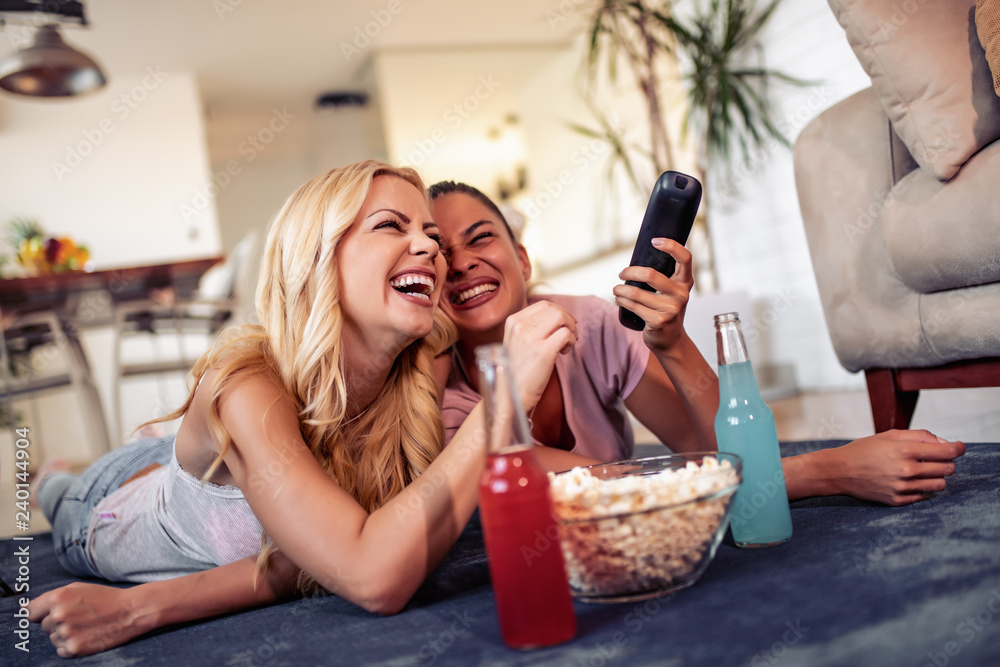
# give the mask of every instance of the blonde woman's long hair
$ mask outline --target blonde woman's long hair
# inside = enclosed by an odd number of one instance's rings
[[[347,419],[347,380],[344,367],[342,288],[337,267],[337,251],[342,239],[358,217],[375,177],[388,175],[402,178],[426,194],[425,186],[416,171],[369,160],[326,172],[303,185],[289,198],[270,225],[256,293],[256,309],[260,325],[246,325],[233,329],[199,360],[192,372],[194,388],[211,367],[221,368],[211,387],[210,425],[221,452],[204,478],[212,476],[232,442],[219,417],[219,399],[229,385],[252,372],[276,376],[298,407],[302,437],[323,469],[369,513],[379,508],[422,473],[443,448],[443,426],[432,369],[432,359],[456,339],[454,325],[438,310],[431,333],[394,355],[389,376],[374,402],[360,414]],[[257,571],[262,570],[275,547],[265,534]],[[299,577],[300,590],[315,593],[320,587],[303,573]],[[195,397],[193,388],[184,406],[156,422],[183,416]]]

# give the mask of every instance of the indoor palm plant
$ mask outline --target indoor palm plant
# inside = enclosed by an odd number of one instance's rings
[[[586,74],[585,99],[598,122],[599,129],[574,126],[578,131],[604,139],[613,147],[609,173],[620,165],[633,185],[642,193],[649,193],[654,178],[664,171],[676,168],[675,145],[667,118],[669,90],[675,79],[685,92],[686,111],[681,130],[682,138],[693,140],[696,174],[706,188],[701,211],[707,212],[709,165],[730,165],[733,149],[738,146],[744,161],[771,140],[790,147],[790,141],[778,130],[766,92],[774,79],[802,86],[805,82],[764,66],[760,34],[781,0],[771,0],[759,10],[753,0],[692,0],[680,4],[669,0],[601,0],[595,7],[588,28],[589,39],[584,69]],[[601,102],[604,90],[596,83],[602,73],[613,83],[617,83],[623,66],[632,84],[641,95],[650,136],[640,142],[628,138],[610,119]],[[709,260],[698,283],[704,288],[716,285],[710,248],[702,255]],[[709,234],[702,235],[709,246]]]

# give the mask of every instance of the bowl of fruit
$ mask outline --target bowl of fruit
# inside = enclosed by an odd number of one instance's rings
[[[47,234],[36,220],[17,218],[10,223],[9,241],[14,250],[18,262],[27,276],[43,275],[71,271],[90,270],[90,250],[84,245],[79,244],[69,236],[55,236]]]

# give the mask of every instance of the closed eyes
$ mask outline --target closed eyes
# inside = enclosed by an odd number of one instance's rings
[[[489,231],[483,231],[476,234],[470,238],[465,242],[465,247],[473,247],[480,244],[488,239],[496,237],[496,234],[491,230]],[[452,250],[442,247],[442,252],[446,258],[450,258],[452,254]]]
[[[388,219],[377,224],[374,228],[375,229],[391,228],[403,233],[403,225],[399,220],[393,219]],[[443,248],[443,239],[441,235],[435,232],[425,232],[425,235],[436,243],[441,248]]]
[[[402,224],[397,220],[393,219],[389,219],[377,224],[374,229],[392,228],[398,231],[402,232]]]

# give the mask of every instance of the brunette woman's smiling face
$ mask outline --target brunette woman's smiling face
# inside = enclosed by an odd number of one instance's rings
[[[442,236],[442,245],[448,268],[441,302],[443,310],[455,324],[462,339],[479,344],[502,341],[505,318],[527,306],[527,282],[532,272],[525,248],[512,240],[503,221],[488,207],[473,196],[458,191],[437,196],[431,203],[431,212]]]

